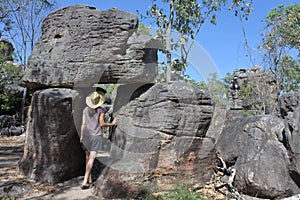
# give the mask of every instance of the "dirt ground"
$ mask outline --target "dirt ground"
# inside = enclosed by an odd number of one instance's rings
[[[0,136],[0,200],[5,199],[17,199],[24,200],[26,199],[41,200],[39,199],[46,200],[54,199],[59,200],[90,200],[99,199],[99,197],[94,196],[92,193],[93,188],[82,190],[80,186],[83,180],[83,176],[75,178],[60,184],[54,185],[48,185],[37,183],[28,177],[26,177],[19,172],[18,165],[19,160],[23,154],[23,150],[24,146],[25,136],[21,135],[21,136],[6,137]],[[217,194],[208,184],[208,187],[202,189],[201,192],[211,199],[224,199],[224,195]]]
[[[50,199],[65,200],[72,199],[70,200],[89,199],[100,199],[92,195],[92,189],[83,190],[79,187],[84,177],[79,177],[53,186],[49,185],[41,184],[35,182],[29,178],[22,175],[19,171],[18,166],[18,162],[21,157],[23,153],[24,144],[25,136],[19,136],[8,137],[4,136],[0,136],[0,199],[7,199],[11,198],[20,199],[44,199]]]

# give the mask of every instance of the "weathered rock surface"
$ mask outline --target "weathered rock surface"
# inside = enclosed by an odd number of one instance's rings
[[[72,98],[76,95],[75,91],[68,89],[47,89],[45,90],[35,92],[32,98],[31,110],[29,110],[29,118],[26,133],[26,140],[23,157],[20,161],[20,170],[26,175],[31,177],[40,182],[46,182],[52,184],[64,181],[82,174],[85,167],[85,156],[84,152],[81,148],[78,135],[74,124],[72,112]]]
[[[213,148],[213,144],[212,140],[204,137],[211,120],[214,108],[208,93],[196,87],[180,82],[171,83],[157,84],[153,86],[146,92],[120,109],[117,115],[118,124],[113,137],[112,149],[111,156],[116,159],[110,163],[106,170],[101,175],[96,185],[96,193],[105,198],[134,198],[144,193],[147,187],[165,190],[175,188],[178,182],[189,185],[197,183],[203,185],[211,178],[213,157],[211,154]]]
[[[170,135],[183,136],[195,136],[204,137],[210,123],[213,114],[214,108],[212,101],[208,93],[197,87],[181,82],[172,82],[174,83],[157,84],[152,87],[135,101],[131,102],[118,113],[118,118],[127,120],[119,122],[118,128],[126,133],[132,133],[139,132],[138,128],[142,128],[146,130],[163,132]]]
[[[233,110],[247,110],[250,114],[254,115],[261,114],[267,114],[274,113],[278,100],[279,91],[276,85],[276,79],[272,73],[266,71],[259,67],[255,67],[251,69],[241,69],[235,70],[233,74],[233,78],[230,85],[230,91],[229,95],[230,107]],[[234,111],[233,115],[239,114]],[[230,111],[228,114],[231,115]]]
[[[113,111],[116,112],[123,106],[130,102],[132,100],[138,97],[145,92],[152,86],[153,86],[153,83],[135,83],[131,84],[119,85],[117,89],[116,96],[114,100],[113,107]]]
[[[295,92],[291,92],[283,95],[279,98],[278,106],[279,112],[280,113],[282,118],[286,117],[288,114],[294,112],[300,105],[300,93]]]
[[[25,132],[25,128],[18,120],[16,115],[12,116],[8,115],[0,115],[0,136],[5,136],[3,135],[10,136],[15,136],[20,135]]]
[[[225,109],[216,107],[213,114],[212,120],[207,131],[205,135],[206,138],[210,138],[214,143],[216,143],[221,134],[223,128],[225,123],[226,115],[227,115],[226,112],[227,110]]]
[[[58,87],[89,86],[99,82],[104,83],[148,82],[153,80],[157,73],[157,43],[149,36],[141,35],[137,35],[138,20],[137,16],[131,13],[112,9],[104,11],[97,10],[96,8],[82,5],[77,5],[64,8],[50,14],[44,21],[42,27],[42,35],[37,42],[34,50],[28,61],[28,65],[23,80],[25,86],[33,88]]]
[[[300,128],[299,124],[300,120],[300,94],[298,93],[287,93],[289,94],[285,94],[280,97],[279,102],[279,109],[281,114],[284,119],[285,125],[284,135],[285,143],[286,147],[289,151],[291,163],[290,168],[290,174],[293,179],[300,189]]]
[[[253,117],[237,118],[227,122],[217,143],[215,148],[221,153],[221,155],[228,165],[234,167],[236,170],[236,175],[234,183],[237,188],[245,194],[262,198],[270,198],[270,199],[286,197],[299,193],[299,189],[290,174],[289,166],[291,164],[288,150],[284,147],[284,124],[283,120],[273,115],[267,116],[259,116]]]

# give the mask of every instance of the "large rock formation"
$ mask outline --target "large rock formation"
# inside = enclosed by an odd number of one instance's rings
[[[289,168],[291,164],[290,157],[290,152],[286,149],[284,141],[284,128],[285,128],[283,120],[273,115],[267,116],[260,116],[240,118],[236,118],[230,121],[227,121],[215,147],[220,153],[223,158],[228,165],[236,169],[236,176],[234,181],[234,185],[245,194],[262,198],[268,198],[272,199],[277,198],[287,197],[300,192],[296,182],[293,180],[293,176],[291,176]]]
[[[82,174],[85,168],[85,153],[81,148],[78,135],[74,124],[72,112],[72,99],[76,95],[75,91],[68,89],[48,89],[35,92],[32,98],[31,110],[29,112],[30,116],[28,121],[26,137],[26,141],[23,158],[20,161],[20,169],[24,174],[33,178],[38,181],[52,184],[64,181]]]
[[[178,181],[189,185],[197,183],[204,185],[210,178],[212,170],[212,160],[213,156],[210,154],[213,147],[213,142],[209,139],[204,137],[210,123],[214,109],[211,99],[207,93],[199,88],[182,82],[174,82],[172,83],[156,84],[143,94],[120,109],[117,115],[118,124],[113,137],[112,150],[111,155],[115,160],[108,163],[108,167],[102,174],[98,181],[96,188],[97,194],[105,198],[136,198],[136,196],[143,194],[145,187],[158,188],[165,190],[175,188]]]
[[[118,119],[126,119],[124,124],[118,124],[119,130],[124,130],[121,132],[130,133],[139,132],[138,128],[141,127],[145,129],[162,132],[170,135],[183,136],[195,136],[204,137],[211,120],[213,112],[213,108],[212,101],[208,93],[198,87],[182,82],[171,82],[173,83],[156,84],[147,91],[147,93],[142,95],[139,99],[139,101],[132,101],[118,113]],[[132,123],[127,123],[131,120],[132,118]]]
[[[255,67],[251,69],[239,69],[234,71],[233,76],[230,87],[229,99],[230,101],[230,108],[235,116],[237,112],[233,110],[244,110],[245,114],[252,115],[263,114],[267,114],[274,113],[277,105],[279,92],[274,75],[269,72],[264,71],[261,67]]]
[[[25,86],[37,89],[50,87],[75,88],[78,92],[68,89],[48,89],[34,92],[27,129],[24,155],[20,162],[20,169],[26,174],[38,181],[52,183],[60,182],[81,174],[84,169],[84,153],[81,149],[77,132],[81,123],[81,112],[84,105],[84,97],[91,91],[85,87],[98,83],[136,83],[118,88],[117,100],[114,105],[118,124],[112,136],[110,158],[98,159],[107,166],[102,172],[95,186],[95,193],[104,198],[139,198],[145,194],[147,188],[165,190],[174,189],[178,183],[190,185],[195,184],[205,185],[212,177],[217,160],[214,152],[218,151],[227,164],[237,170],[234,184],[242,193],[265,198],[280,198],[299,193],[300,166],[299,157],[300,151],[298,142],[300,138],[298,123],[300,119],[299,96],[283,96],[279,110],[283,119],[272,115],[240,118],[232,112],[226,117],[230,117],[223,128],[224,112],[215,113],[216,120],[207,135],[214,111],[214,106],[207,92],[182,82],[167,83],[151,85],[142,83],[152,81],[156,74],[157,55],[155,43],[150,37],[136,35],[137,17],[133,14],[113,9],[106,11],[99,11],[92,7],[77,5],[59,10],[49,15],[43,23],[43,34],[39,40],[29,60],[29,64],[23,79]],[[272,113],[277,99],[277,92],[274,79],[259,68],[248,70],[237,70],[234,75],[237,85],[232,84],[232,109],[254,111],[252,114]],[[71,100],[79,93],[77,100]]]
[[[300,93],[289,93],[281,96],[279,100],[279,110],[281,114],[281,115],[284,119],[285,124],[284,137],[284,143],[286,147],[289,151],[290,159],[291,163],[290,168],[290,174],[291,176],[298,186],[300,189],[300,128],[299,124],[300,118]]]
[[[97,82],[107,83],[152,82],[157,73],[157,43],[149,36],[136,35],[138,20],[136,15],[126,12],[113,9],[102,11],[95,9],[97,8],[81,5],[77,5],[64,8],[50,14],[44,21],[42,27],[42,35],[37,42],[31,56],[28,61],[28,65],[23,80],[25,86],[33,88],[58,87],[64,87],[68,88],[73,87],[90,86]]]

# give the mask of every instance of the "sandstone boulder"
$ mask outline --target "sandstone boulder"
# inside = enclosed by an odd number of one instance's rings
[[[174,82],[170,83],[157,84],[152,87],[135,101],[131,102],[118,113],[118,118],[123,119],[118,125],[119,129],[126,133],[132,133],[139,132],[138,128],[142,128],[146,130],[162,132],[170,135],[183,136],[195,136],[204,137],[210,123],[214,109],[213,103],[208,93],[198,87],[193,86],[182,82]]]
[[[116,96],[114,100],[113,107],[113,111],[116,112],[123,106],[130,102],[132,100],[138,97],[145,92],[152,86],[153,86],[153,83],[135,83],[131,84],[119,85],[117,89]]]
[[[283,94],[279,99],[278,105],[279,113],[280,113],[282,118],[286,117],[288,114],[293,112],[299,107],[300,103],[300,93],[294,92],[290,92],[292,93]]]
[[[26,137],[24,153],[19,165],[22,172],[26,175],[32,177],[35,181],[44,182],[52,184],[64,181],[83,174],[85,167],[85,153],[81,148],[78,135],[74,124],[72,112],[72,98],[76,95],[75,91],[68,89],[48,89],[35,92],[32,98],[31,108],[29,111],[29,115],[26,133]]]
[[[174,189],[178,183],[191,185],[196,183],[204,185],[211,177],[213,157],[211,153],[213,148],[213,140],[204,137],[210,123],[213,113],[214,107],[211,99],[207,92],[197,87],[181,82],[156,84],[139,97],[131,101],[119,110],[116,117],[118,120],[118,125],[112,138],[112,148],[111,157],[113,158],[98,180],[95,190],[96,194],[104,198],[135,198],[145,193],[145,188],[160,188],[160,190],[165,190]]]
[[[285,125],[284,135],[285,143],[286,147],[289,151],[291,163],[290,168],[290,172],[291,176],[298,186],[299,188],[300,186],[300,128],[299,124],[300,118],[300,94],[298,93],[287,93],[289,94],[285,94],[280,97],[279,102],[279,109],[281,114],[284,119]]]
[[[96,83],[114,83],[143,82],[153,81],[157,73],[157,43],[149,36],[141,35],[137,35],[138,20],[136,15],[115,9],[103,11],[97,10],[96,8],[83,5],[77,5],[61,9],[50,14],[44,21],[42,27],[42,35],[37,42],[31,56],[29,58],[28,63],[23,80],[23,85],[30,88],[61,87],[69,88],[83,86],[90,86]]]
[[[268,198],[270,199],[286,197],[299,193],[300,190],[290,174],[289,167],[291,163],[288,150],[284,144],[284,124],[283,120],[273,115],[267,116],[257,116],[253,117],[237,118],[227,121],[215,147],[221,154],[226,163],[236,169],[236,176],[234,182],[235,185],[242,193],[261,198]]]

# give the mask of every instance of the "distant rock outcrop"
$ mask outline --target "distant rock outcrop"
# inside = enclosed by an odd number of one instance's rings
[[[245,114],[255,115],[260,114],[267,114],[274,113],[275,111],[278,100],[278,95],[279,93],[275,77],[271,73],[266,71],[259,67],[255,67],[251,69],[239,69],[234,71],[232,80],[230,86],[229,100],[231,110],[243,110],[248,113]],[[236,117],[238,112],[233,111]]]
[[[71,88],[75,86],[87,87],[99,82],[102,83],[114,83],[151,82],[157,74],[157,42],[150,36],[136,34],[138,26],[138,20],[137,16],[131,13],[113,9],[102,11],[95,9],[97,8],[81,5],[77,5],[64,8],[50,14],[44,21],[42,27],[42,35],[37,42],[31,56],[30,56],[23,80],[23,85],[32,88],[59,87]]]
[[[24,153],[23,157],[20,161],[20,170],[26,175],[31,177],[40,182],[44,182],[52,184],[64,181],[82,174],[85,167],[85,154],[81,147],[76,129],[74,124],[72,112],[72,99],[76,95],[75,91],[68,89],[47,89],[35,92],[32,98],[31,110],[29,112],[30,116],[28,121]]]

